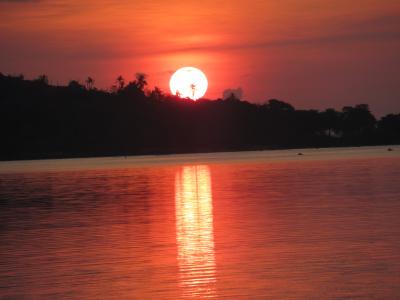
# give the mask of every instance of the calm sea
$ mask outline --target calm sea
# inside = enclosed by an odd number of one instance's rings
[[[0,299],[305,299],[400,299],[400,147],[392,147],[394,151],[387,151],[387,147],[270,151],[183,155],[51,160],[0,163]]]

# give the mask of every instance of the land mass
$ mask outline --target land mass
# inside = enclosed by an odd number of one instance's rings
[[[1,137],[0,160],[9,160],[98,156],[158,154],[267,149],[355,146],[392,144],[400,144],[400,113],[389,114],[378,119],[371,113],[367,104],[343,107],[341,111],[327,109],[323,111],[295,109],[291,104],[276,99],[272,99],[263,104],[256,104],[238,99],[233,94],[225,99],[210,100],[202,99],[195,101],[184,99],[164,93],[158,88],[151,90],[146,89],[146,76],[138,73],[135,79],[127,83],[120,76],[109,91],[94,88],[94,79],[88,78],[84,85],[73,80],[66,86],[50,85],[46,76],[41,76],[34,80],[27,80],[22,76],[4,75],[0,73],[0,131]]]

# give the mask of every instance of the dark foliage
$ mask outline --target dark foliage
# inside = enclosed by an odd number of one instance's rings
[[[342,111],[331,109],[321,112],[314,110],[297,110],[290,104],[274,99],[262,105],[253,104],[238,99],[233,95],[225,100],[220,99],[212,101],[204,99],[195,102],[167,95],[157,88],[151,91],[144,91],[147,83],[145,74],[137,74],[135,80],[127,83],[122,76],[118,77],[110,92],[96,89],[92,78],[88,77],[84,85],[72,80],[67,86],[53,86],[49,84],[47,76],[43,75],[35,80],[26,80],[21,76],[5,76],[0,73],[0,128],[1,138],[0,159],[19,159],[53,157],[172,153],[232,150],[271,149],[293,147],[351,146],[400,143],[400,114],[390,114],[377,121],[364,103],[353,107],[344,107]]]

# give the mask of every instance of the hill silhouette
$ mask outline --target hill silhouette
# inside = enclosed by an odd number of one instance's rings
[[[340,112],[331,108],[324,111],[295,109],[291,104],[273,98],[264,104],[255,104],[237,99],[233,94],[225,99],[192,101],[165,94],[160,89],[146,90],[146,76],[138,73],[133,81],[126,83],[123,77],[119,76],[110,91],[96,89],[94,79],[88,77],[84,84],[72,80],[67,86],[58,86],[50,85],[47,76],[43,75],[34,80],[25,80],[23,76],[9,76],[0,73],[0,128],[1,138],[0,159],[9,160],[43,158],[174,153],[311,147],[351,146],[393,144],[400,144],[400,114],[389,114],[377,120],[369,110],[368,104],[344,107]]]

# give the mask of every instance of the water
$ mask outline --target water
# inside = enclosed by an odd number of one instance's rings
[[[297,150],[117,158],[79,159],[0,163],[0,299],[306,299],[400,299],[400,146],[389,152],[383,146],[370,148]]]

